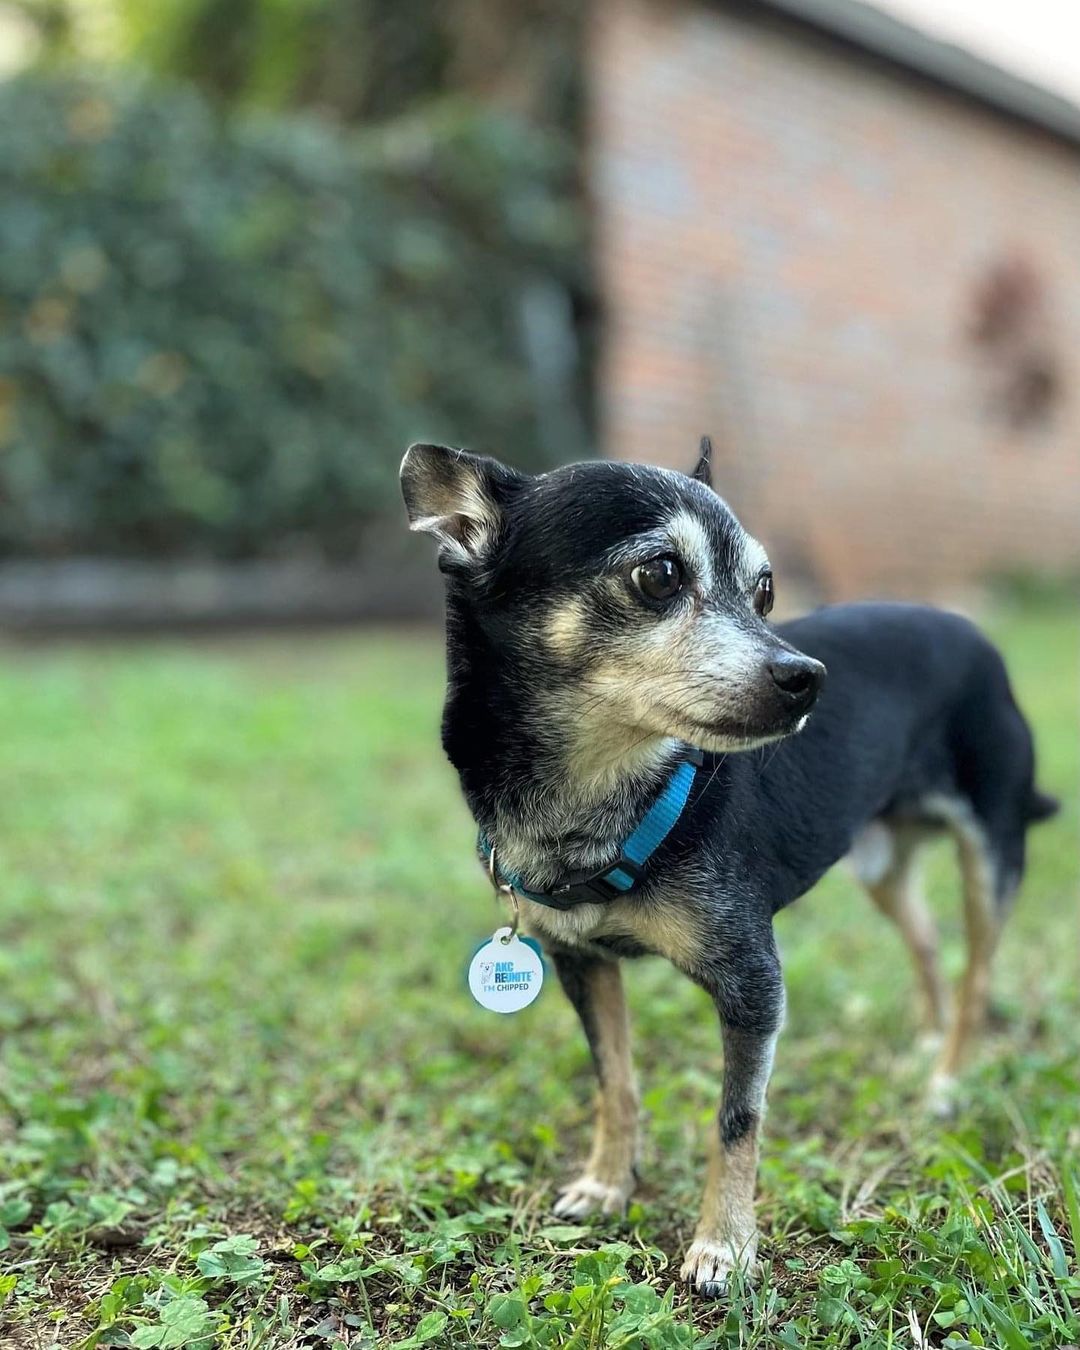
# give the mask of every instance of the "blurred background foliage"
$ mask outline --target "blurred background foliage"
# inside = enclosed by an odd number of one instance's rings
[[[589,431],[589,286],[579,184],[571,7],[530,5],[528,27],[548,18],[550,39],[538,44],[490,4],[460,3],[437,8],[363,0],[100,0],[18,0],[36,47],[32,67],[0,87],[0,553],[11,555],[267,556],[314,548],[338,558],[356,551],[372,518],[397,509],[396,466],[405,443],[420,436],[482,445],[535,465],[587,450]],[[504,84],[507,63],[523,40],[531,65]]]

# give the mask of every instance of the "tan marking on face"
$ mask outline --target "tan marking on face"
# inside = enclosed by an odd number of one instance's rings
[[[713,555],[708,532],[704,523],[690,511],[679,511],[667,522],[666,531],[674,551],[684,563],[696,579],[698,587],[706,594],[712,591],[716,581]]]
[[[751,579],[758,577],[769,565],[767,553],[761,543],[751,535],[747,534],[743,538],[743,566],[746,576]]]
[[[611,791],[625,776],[645,766],[662,752],[672,735],[654,709],[648,690],[664,677],[665,659],[661,632],[648,630],[608,642],[608,653],[575,687],[550,692],[546,698],[546,710],[550,722],[566,728],[568,777],[591,785],[594,790]]]
[[[583,601],[578,596],[559,603],[552,611],[547,621],[545,632],[547,643],[557,654],[567,656],[573,653],[581,642],[584,632],[586,615]]]

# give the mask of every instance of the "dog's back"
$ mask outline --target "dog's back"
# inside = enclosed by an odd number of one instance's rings
[[[831,676],[806,731],[780,748],[793,764],[812,761],[820,791],[838,777],[836,814],[851,820],[879,818],[901,829],[904,825],[945,826],[978,834],[993,873],[993,893],[999,907],[1013,895],[1023,872],[1025,834],[1029,824],[1052,815],[1058,804],[1035,789],[1033,745],[1027,724],[1016,704],[1000,653],[974,625],[959,616],[921,606],[871,603],[829,607],[779,627],[786,640],[826,664]]]

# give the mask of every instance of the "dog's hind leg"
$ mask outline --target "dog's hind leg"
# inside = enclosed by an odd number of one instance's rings
[[[989,998],[992,960],[1000,934],[1005,907],[998,894],[998,870],[982,829],[976,821],[958,818],[953,827],[956,839],[963,883],[963,911],[967,950],[966,965],[958,986],[952,1019],[942,1051],[931,1077],[928,1095],[928,1108],[936,1114],[948,1114],[952,1109],[956,1076],[964,1067],[973,1040],[984,1025]]]
[[[559,1194],[553,1210],[561,1217],[578,1217],[592,1211],[607,1213],[623,1211],[635,1185],[638,1144],[639,1099],[632,1065],[629,1020],[618,963],[575,952],[555,949],[551,954],[562,986],[579,1015],[588,1040],[599,1084],[592,1148],[583,1173]]]
[[[850,856],[852,868],[877,908],[895,923],[912,957],[923,1000],[923,1026],[935,1038],[945,1031],[947,1004],[946,988],[939,968],[937,927],[933,916],[921,892],[918,875],[917,852],[927,838],[927,831],[918,825],[877,820],[870,823],[856,840]]]

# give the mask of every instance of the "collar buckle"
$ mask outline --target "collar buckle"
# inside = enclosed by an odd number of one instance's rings
[[[560,900],[569,900],[573,903],[608,903],[624,896],[637,888],[645,878],[645,868],[623,854],[614,862],[591,874],[574,877],[553,888],[551,895]]]

